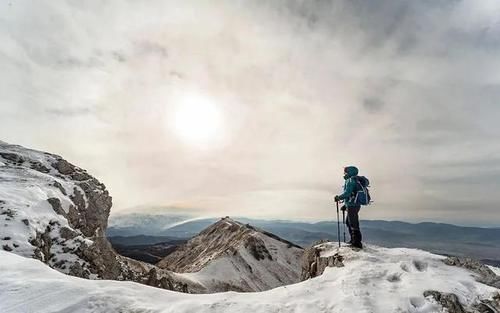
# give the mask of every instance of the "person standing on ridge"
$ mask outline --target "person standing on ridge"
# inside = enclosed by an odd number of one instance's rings
[[[356,195],[360,187],[358,180],[358,168],[352,166],[344,167],[344,177],[345,181],[343,193],[335,196],[335,201],[338,202],[343,200],[345,202],[341,209],[347,211],[347,217],[345,222],[348,228],[351,240],[349,242],[350,246],[362,249],[362,236],[359,224],[359,213],[361,206],[358,202]]]

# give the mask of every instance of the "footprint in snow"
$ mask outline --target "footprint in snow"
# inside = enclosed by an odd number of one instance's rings
[[[422,297],[411,297],[409,298],[410,306],[413,308],[417,309],[425,305],[425,299]]]
[[[401,280],[402,273],[394,273],[392,274],[387,277],[387,281],[395,283],[396,282],[402,281]]]
[[[401,265],[400,263],[400,267],[403,271],[407,272],[410,272],[408,265],[406,263],[402,263]]]
[[[413,264],[414,266],[419,272],[423,272],[427,270],[428,264],[425,262],[417,260],[413,260]]]
[[[441,306],[435,303],[431,302],[427,299],[423,297],[410,297],[409,300],[408,313],[424,313],[439,312],[443,312]]]

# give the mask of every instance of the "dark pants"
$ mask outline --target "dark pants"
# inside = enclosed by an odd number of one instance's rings
[[[351,243],[356,244],[361,243],[362,239],[362,235],[360,230],[359,221],[359,216],[360,206],[357,206],[353,207],[347,207],[347,216],[346,221],[345,221],[349,231],[351,239]]]

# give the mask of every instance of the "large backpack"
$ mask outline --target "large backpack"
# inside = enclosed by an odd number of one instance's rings
[[[371,202],[371,197],[369,191],[369,180],[364,176],[358,176],[354,177],[354,181],[355,180],[357,184],[357,188],[353,196],[354,198],[353,202],[357,205],[361,205],[365,206],[370,204]]]

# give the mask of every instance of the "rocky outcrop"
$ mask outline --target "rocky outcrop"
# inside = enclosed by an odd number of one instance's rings
[[[496,313],[500,312],[500,294],[497,294],[490,299],[479,299],[472,305],[468,308],[464,308],[458,297],[452,293],[445,293],[433,290],[429,290],[424,292],[424,297],[429,297],[433,298],[436,302],[440,304],[443,309],[446,309],[446,312],[451,313]]]
[[[479,303],[475,304],[472,309],[472,313],[499,313],[500,311],[500,293],[495,294],[491,299],[484,299],[479,301]]]
[[[438,291],[431,290],[429,291],[425,291],[423,295],[425,296],[423,297],[431,297],[450,313],[466,313],[466,312],[456,295],[451,293],[442,293]]]
[[[500,277],[495,274],[492,270],[485,265],[478,261],[470,258],[457,257],[453,256],[454,257],[449,257],[444,260],[444,263],[451,266],[456,266],[464,268],[471,271],[477,275],[476,280],[487,285],[500,289]]]
[[[67,274],[84,278],[123,280],[129,280],[152,285],[158,287],[187,292],[189,288],[189,281],[184,280],[164,270],[155,271],[154,266],[120,256],[112,248],[105,236],[105,232],[112,203],[112,199],[104,185],[84,170],[70,163],[59,156],[0,142],[0,224],[0,245],[3,250],[38,259],[55,269]],[[194,285],[193,290],[200,290],[200,286]]]
[[[327,267],[343,267],[343,257],[338,253],[323,255],[323,252],[331,249],[332,244],[325,240],[323,240],[314,244],[312,247],[306,249],[302,258],[301,267],[301,281],[316,277],[322,274]]]
[[[155,266],[148,272],[148,277],[146,283],[147,285],[171,290],[177,290],[185,293],[189,293],[189,289],[188,284],[184,282],[180,282],[176,280],[168,273],[164,271],[158,270]]]

